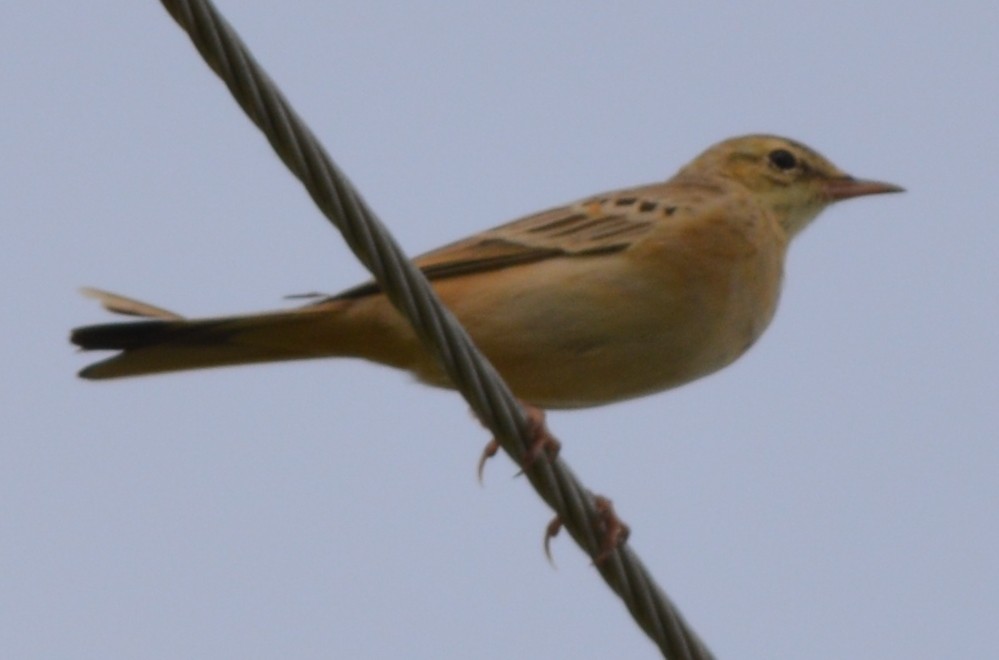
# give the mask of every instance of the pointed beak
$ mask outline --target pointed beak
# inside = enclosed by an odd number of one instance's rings
[[[904,192],[904,188],[896,185],[882,182],[858,179],[847,176],[827,179],[824,185],[824,191],[829,201],[833,202],[856,197],[877,194]]]

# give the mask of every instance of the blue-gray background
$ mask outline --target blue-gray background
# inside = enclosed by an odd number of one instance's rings
[[[633,529],[633,545],[712,649],[725,658],[981,658],[993,654],[999,611],[997,372],[999,105],[999,7],[994,3],[753,2],[741,8],[669,2],[222,2],[222,9],[406,248],[416,253],[528,212],[598,191],[665,178],[707,145],[730,135],[766,130],[810,143],[849,172],[901,183],[907,194],[853,201],[827,212],[793,247],[781,310],[763,340],[736,366],[681,390],[602,409],[549,416],[567,459],[589,486],[610,496]],[[110,318],[74,290],[89,283],[195,315],[280,307],[284,293],[345,288],[366,275],[157,2],[38,3],[21,0],[0,7],[2,366],[3,437],[0,441],[0,656],[7,658],[656,657],[654,650],[570,541],[555,541],[556,571],[543,558],[540,538],[550,515],[504,457],[490,462],[482,489],[473,470],[486,436],[457,395],[414,385],[407,376],[361,363],[323,362],[237,369],[104,384],[83,383],[72,375],[88,361],[65,342],[70,327]]]

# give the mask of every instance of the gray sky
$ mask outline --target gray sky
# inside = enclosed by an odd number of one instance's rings
[[[712,649],[722,658],[984,657],[993,652],[999,609],[997,374],[999,166],[999,7],[995,3],[773,2],[738,8],[663,2],[416,3],[365,1],[221,4],[221,8],[404,246],[415,253],[541,208],[604,190],[663,179],[715,140],[747,132],[773,132],[801,139],[853,174],[901,183],[909,193],[848,202],[828,212],[794,244],[778,318],[758,345],[731,369],[679,390],[605,408],[549,416],[567,460],[590,487],[611,497],[633,530],[632,544]],[[6,316],[0,380],[6,431],[0,445],[0,656],[9,658],[656,657],[656,652],[569,540],[555,540],[556,571],[544,559],[540,541],[550,515],[505,457],[489,463],[484,488],[475,483],[475,462],[487,438],[457,394],[421,387],[399,372],[345,360],[247,368],[100,384],[79,381],[73,373],[88,362],[65,341],[70,327],[110,319],[76,287],[101,286],[197,316],[281,307],[283,294],[348,287],[366,275],[157,2],[41,3],[22,1],[0,5],[3,101],[0,263]]]

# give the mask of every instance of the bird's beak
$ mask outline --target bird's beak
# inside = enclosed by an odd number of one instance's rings
[[[904,188],[896,185],[882,182],[858,179],[846,176],[828,179],[824,184],[824,191],[829,201],[837,201],[862,196],[878,194],[904,192]]]

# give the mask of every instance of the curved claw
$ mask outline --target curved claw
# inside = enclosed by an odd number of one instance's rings
[[[543,545],[545,554],[549,562],[554,569],[556,566],[551,553],[550,542],[553,538],[557,536],[562,527],[562,521],[560,516],[556,515],[549,523],[546,528]]]
[[[483,475],[486,462],[497,454],[500,448],[499,442],[493,437],[484,448],[477,467],[477,476],[481,486],[483,483]]]

